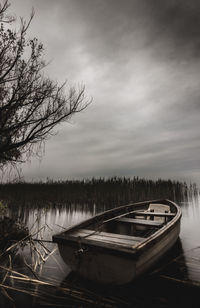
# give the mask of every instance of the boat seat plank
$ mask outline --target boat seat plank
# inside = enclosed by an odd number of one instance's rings
[[[173,217],[177,214],[173,213],[168,213],[152,212],[145,211],[145,212],[138,211],[134,211],[134,214],[144,216],[151,216],[166,217]]]
[[[74,233],[69,234],[70,237],[86,239],[90,241],[97,241],[123,246],[133,247],[142,242],[146,238],[118,234],[106,232],[101,232],[92,230],[84,229],[79,229],[79,230],[72,232]]]
[[[159,227],[163,225],[163,222],[151,220],[138,219],[128,218],[122,217],[124,218],[120,218],[116,219],[116,221],[126,223],[130,223],[140,225],[148,226]]]

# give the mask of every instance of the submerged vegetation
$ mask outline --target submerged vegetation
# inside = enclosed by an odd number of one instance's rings
[[[175,201],[186,200],[191,196],[198,195],[198,189],[195,183],[189,185],[183,182],[168,180],[163,180],[159,179],[155,181],[146,179],[142,179],[137,177],[131,178],[112,177],[107,179],[102,178],[83,180],[74,180],[58,181],[48,180],[45,182],[35,182],[31,183],[23,182],[0,184],[0,198],[10,206],[18,205],[28,207],[33,205],[38,207],[49,206],[55,207],[65,204],[92,204],[100,205],[104,204],[112,206],[116,206],[131,202],[155,199],[163,199],[167,198]]]

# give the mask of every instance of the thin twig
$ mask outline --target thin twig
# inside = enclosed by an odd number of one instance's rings
[[[32,268],[26,261],[25,258],[23,258],[24,262],[27,267],[35,277],[36,279],[40,279],[39,278],[36,273]]]

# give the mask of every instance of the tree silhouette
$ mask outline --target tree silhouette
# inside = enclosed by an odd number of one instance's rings
[[[8,163],[14,163],[23,161],[25,152],[29,156],[38,151],[36,145],[39,145],[52,135],[54,127],[60,123],[68,121],[74,114],[80,112],[87,107],[90,102],[85,97],[85,89],[83,85],[77,89],[73,87],[68,88],[67,93],[65,93],[66,87],[66,83],[60,85],[45,76],[43,71],[46,66],[43,56],[44,49],[42,43],[38,42],[37,38],[27,39],[26,34],[34,15],[33,11],[30,18],[27,23],[21,17],[21,26],[19,30],[13,30],[12,24],[15,20],[8,15],[7,11],[10,5],[7,0],[0,4],[0,167]]]

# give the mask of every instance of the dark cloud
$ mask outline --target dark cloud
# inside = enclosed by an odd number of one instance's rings
[[[68,12],[73,13],[73,16],[76,20],[76,25],[82,26],[82,39],[86,41],[87,48],[97,56],[104,58],[121,57],[120,50],[126,48],[128,52],[143,48],[149,48],[154,45],[156,54],[161,56],[166,54],[173,59],[173,56],[182,55],[186,57],[199,57],[200,29],[200,2],[196,0],[187,1],[179,0],[153,0],[149,1],[145,0],[99,0],[93,1],[89,0],[85,1],[77,0],[72,1],[65,1],[64,4],[61,0],[58,5],[62,11],[63,20]],[[161,43],[164,48],[159,48]],[[73,1],[73,6],[70,5]]]

